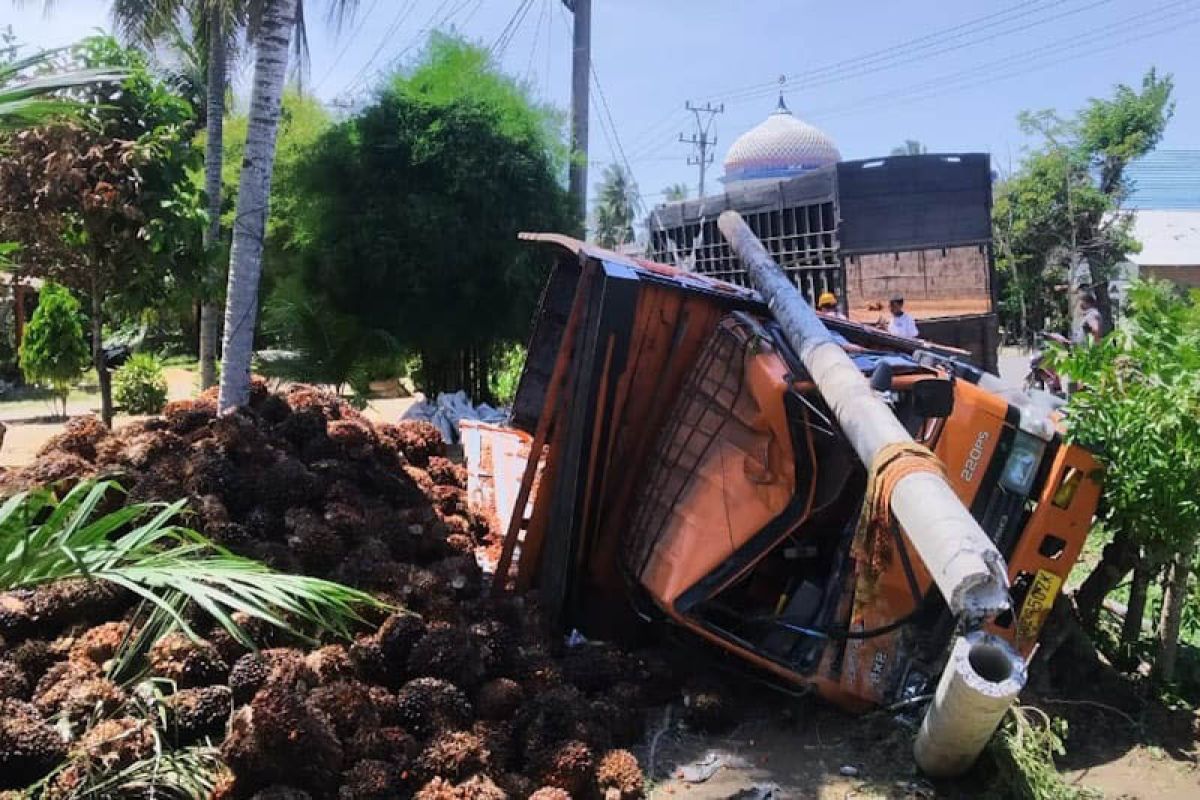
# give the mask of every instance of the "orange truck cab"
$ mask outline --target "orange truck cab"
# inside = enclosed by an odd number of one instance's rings
[[[904,532],[893,521],[865,547],[859,531],[868,475],[803,367],[754,292],[645,262],[635,262],[559,237],[539,237],[556,246],[558,258],[534,333],[514,412],[514,422],[534,436],[534,451],[546,455],[531,515],[514,515],[497,575],[497,586],[537,587],[558,626],[609,639],[628,636],[638,619],[676,625],[782,682],[813,687],[823,696],[852,710],[891,703],[932,690],[957,624]],[[913,437],[936,453],[956,493],[1007,560],[1013,610],[985,624],[1027,656],[1085,540],[1099,498],[1095,463],[1085,450],[1065,442],[1048,408],[1022,394],[1002,392],[997,380],[959,359],[955,352],[832,318],[827,324]]]

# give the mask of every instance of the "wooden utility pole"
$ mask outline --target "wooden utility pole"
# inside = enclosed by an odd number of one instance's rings
[[[591,13],[591,0],[563,0],[564,5],[573,12],[572,113],[571,162],[569,176],[569,189],[581,220],[586,220],[587,212],[588,136],[589,111],[590,59],[591,37],[590,33]]]
[[[716,114],[724,112],[724,104],[715,107],[707,102],[703,107],[695,106],[690,101],[685,104],[685,109],[693,113],[695,117],[695,132],[687,139],[680,133],[679,142],[693,145],[694,153],[688,160],[688,165],[699,166],[699,175],[698,198],[703,199],[705,195],[705,181],[707,165],[715,159],[709,149],[717,145],[717,138],[714,133],[710,138],[710,133]],[[702,119],[702,115],[707,115],[707,119]]]

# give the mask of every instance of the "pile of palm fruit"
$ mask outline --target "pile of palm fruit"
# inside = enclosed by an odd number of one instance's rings
[[[364,590],[379,599],[349,640],[318,631],[305,639],[246,615],[234,615],[253,648],[197,609],[189,609],[196,638],[177,630],[146,647],[135,670],[113,668],[143,619],[136,594],[108,583],[79,579],[0,593],[0,798],[34,785],[48,798],[95,796],[97,781],[164,753],[202,746],[218,765],[210,797],[372,800],[376,798],[637,798],[643,793],[642,771],[628,747],[642,739],[645,708],[671,700],[677,683],[663,659],[596,643],[569,648],[543,630],[534,596],[492,596],[474,555],[496,535],[466,503],[464,469],[446,458],[440,435],[426,422],[374,425],[340,399],[306,386],[277,395],[256,382],[250,407],[218,417],[213,396],[170,403],[162,415],[110,432],[92,418],[77,419],[45,447],[33,465],[0,475],[0,495],[44,485],[62,491],[86,477],[110,477],[127,490],[121,503],[187,500],[184,523],[229,551],[264,562],[276,570],[325,578]]]

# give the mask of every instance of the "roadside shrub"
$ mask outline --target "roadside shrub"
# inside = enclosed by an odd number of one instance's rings
[[[153,355],[146,353],[138,353],[131,356],[128,361],[115,372],[113,378],[113,394],[115,402],[129,414],[157,414],[161,412],[167,400],[167,384],[160,360]]]
[[[501,405],[510,405],[515,397],[520,377],[523,371],[527,355],[526,348],[519,344],[511,344],[498,347],[493,355],[491,374],[491,391],[496,402]]]
[[[89,365],[90,357],[80,318],[80,305],[65,287],[48,282],[40,292],[39,303],[26,328],[19,355],[20,367],[27,381],[49,388],[61,405],[62,415],[66,416],[66,403],[71,386],[77,382]]]

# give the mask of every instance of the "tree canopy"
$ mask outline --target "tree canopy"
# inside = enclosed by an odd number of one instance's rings
[[[602,246],[612,248],[633,241],[635,236],[633,225],[635,217],[635,202],[637,191],[632,177],[624,167],[616,163],[606,166],[601,181],[596,188],[597,198],[594,211],[594,237],[596,242]]]
[[[1043,142],[1026,155],[1017,171],[998,185],[992,213],[998,266],[1002,282],[1001,314],[1006,326],[1028,342],[1043,327],[1062,327],[1068,308],[1068,295],[1058,288],[1071,283],[1070,267],[1074,264],[1087,265],[1087,285],[1097,293],[1103,314],[1111,321],[1107,300],[1107,282],[1122,259],[1141,248],[1131,234],[1132,218],[1120,210],[1129,190],[1124,171],[1130,162],[1155,148],[1173,113],[1171,76],[1159,77],[1153,69],[1145,75],[1138,89],[1118,84],[1110,98],[1093,98],[1069,120],[1049,111],[1021,114],[1022,129]]]
[[[572,227],[564,179],[567,160],[558,113],[533,101],[520,83],[500,73],[484,49],[435,33],[417,64],[388,78],[371,106],[323,134],[297,166],[292,203],[296,225],[290,243],[303,255],[301,278],[306,292],[340,314],[352,315],[363,329],[384,332],[421,354],[427,389],[464,388],[479,396],[487,393],[487,366],[496,343],[523,338],[544,277],[541,256],[516,240],[521,230],[560,230]]]
[[[686,200],[688,196],[688,188],[686,184],[682,183],[675,183],[666,187],[663,191],[664,198],[668,201],[672,202],[677,201]]]
[[[103,321],[109,313],[137,313],[156,306],[190,285],[200,261],[200,234],[204,216],[199,193],[191,176],[201,157],[193,145],[193,108],[150,70],[144,55],[103,36],[86,39],[73,53],[73,61],[84,69],[120,68],[128,74],[117,90],[89,87],[79,90],[79,104],[72,115],[9,135],[0,151],[0,237],[18,242],[22,247],[13,261],[17,272],[58,281],[90,299],[94,358],[100,377],[106,420],[111,418],[112,407],[101,352]]]
[[[80,378],[87,367],[89,354],[84,337],[79,304],[66,288],[47,282],[40,294],[40,302],[30,321],[20,348],[20,366],[27,380],[48,387],[61,405],[62,412],[65,417],[67,399],[71,386]]]
[[[1200,292],[1183,298],[1167,283],[1139,283],[1130,288],[1128,318],[1097,345],[1074,348],[1069,354],[1058,354],[1062,370],[1086,388],[1074,393],[1066,409],[1069,437],[1088,445],[1104,466],[1105,520],[1120,535],[1129,537],[1154,567],[1178,556],[1189,574],[1200,525],[1200,505],[1196,493],[1200,475]],[[1177,615],[1172,628],[1166,619],[1161,627],[1160,668],[1170,674],[1178,630]],[[1142,608],[1137,609],[1139,630]],[[1186,594],[1186,579],[1179,591]]]

